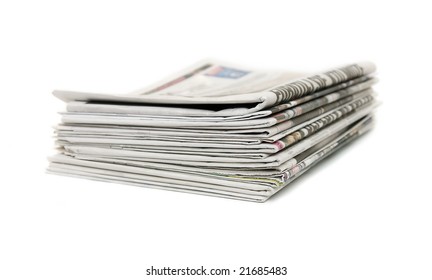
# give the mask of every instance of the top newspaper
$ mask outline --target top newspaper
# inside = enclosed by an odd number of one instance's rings
[[[114,95],[66,91],[54,91],[54,95],[69,103],[68,112],[113,113],[124,113],[142,115],[151,117],[164,116],[176,119],[183,117],[204,117],[198,119],[213,121],[231,121],[255,118],[261,118],[287,109],[308,101],[368,80],[367,76],[375,71],[375,65],[369,62],[360,62],[310,75],[280,71],[264,72],[251,70],[223,63],[208,61],[202,61],[180,72],[149,87],[128,94]],[[114,106],[120,103],[127,106]]]

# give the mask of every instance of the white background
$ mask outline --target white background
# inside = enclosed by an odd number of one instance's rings
[[[276,279],[432,279],[432,252],[430,154],[431,54],[431,8],[425,2],[373,1],[184,1],[2,1],[0,7],[1,173],[0,204],[0,279],[149,279],[144,271],[151,266],[226,268],[237,269],[241,266],[287,266],[289,275]],[[371,60],[377,64],[380,83],[376,88],[384,104],[379,109],[377,126],[375,130],[343,150],[264,204],[251,203],[46,175],[47,156],[53,154],[52,126],[59,121],[58,113],[65,105],[50,94],[55,89],[72,89],[84,91],[121,93],[141,88],[206,56],[259,68],[315,71],[359,60]],[[225,279],[248,278],[231,275]]]

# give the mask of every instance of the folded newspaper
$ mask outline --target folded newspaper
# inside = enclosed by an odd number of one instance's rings
[[[243,200],[263,202],[329,155],[371,129],[374,123],[373,112],[377,105],[372,87],[378,80],[374,77],[375,66],[369,62],[360,62],[312,74],[277,71],[258,71],[213,61],[203,61],[149,87],[127,94],[120,95],[63,91],[54,91],[54,95],[67,103],[67,110],[62,114],[62,122],[55,130],[58,154],[50,158],[49,173],[89,179]]]

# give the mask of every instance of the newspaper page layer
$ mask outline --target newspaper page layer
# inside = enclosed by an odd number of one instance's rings
[[[360,62],[310,75],[302,75],[286,72],[269,72],[255,71],[227,64],[210,61],[203,61],[147,89],[127,94],[119,95],[101,94],[66,91],[54,91],[54,95],[67,102],[76,101],[122,103],[133,103],[159,105],[181,105],[184,115],[196,114],[199,109],[204,116],[236,116],[250,114],[264,109],[309,95],[370,74],[375,71],[375,66],[369,62]],[[164,110],[164,114],[170,114],[170,110]],[[179,114],[178,110],[175,114]]]

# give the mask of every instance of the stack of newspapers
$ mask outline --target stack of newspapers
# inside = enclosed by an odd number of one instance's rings
[[[372,87],[377,79],[373,76],[376,67],[370,62],[355,63],[312,74],[305,74],[282,71],[257,71],[220,62],[206,61],[196,64],[162,81],[142,90],[122,95],[87,93],[67,91],[55,91],[54,95],[67,103],[67,111],[62,114],[62,122],[56,128],[56,142],[59,153],[51,158],[48,173],[154,188],[260,202],[266,200],[326,157],[372,128],[373,124],[373,112],[377,104]]]

